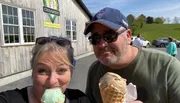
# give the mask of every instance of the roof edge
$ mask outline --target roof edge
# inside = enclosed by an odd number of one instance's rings
[[[88,9],[82,1],[83,0],[75,0],[79,5],[85,12],[91,20],[92,16],[92,15]]]

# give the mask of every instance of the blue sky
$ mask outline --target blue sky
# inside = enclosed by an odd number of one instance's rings
[[[84,3],[89,10],[90,12],[95,13],[101,9],[105,7],[112,7],[118,9],[126,16],[130,14],[134,15],[136,17],[140,15],[140,14],[144,14],[146,16],[159,17],[163,17],[165,18],[170,17],[168,18],[173,19],[176,15],[176,17],[180,17],[180,0],[83,0]]]

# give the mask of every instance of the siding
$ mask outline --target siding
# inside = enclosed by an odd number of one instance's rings
[[[92,47],[91,46],[83,34],[84,28],[85,28],[85,24],[89,19],[88,17],[83,10],[77,3],[76,1],[72,0],[59,0],[59,6],[60,16],[56,16],[55,23],[62,25],[60,29],[50,28],[44,27],[44,21],[49,22],[51,22],[48,16],[48,14],[43,12],[43,0],[1,0],[0,3],[2,4],[6,4],[12,6],[19,7],[24,9],[33,10],[35,13],[35,37],[46,36],[53,35],[60,36],[64,36],[65,38],[66,28],[66,19],[73,20],[77,21],[77,39],[76,41],[72,41],[72,44],[74,48],[75,56],[78,56],[92,51]],[[35,44],[26,45],[6,46],[2,46],[2,41],[3,35],[0,35],[0,46],[1,44],[0,51],[0,78],[4,77],[18,73],[29,70],[30,69],[31,50],[34,45]],[[0,34],[2,34],[2,25],[0,25]],[[2,19],[0,13],[0,20]],[[2,20],[0,23],[2,24]]]
[[[16,73],[25,71],[30,69],[30,52],[32,48],[32,46],[25,46],[27,47],[23,46],[22,47],[18,46],[20,47],[8,47],[0,48],[0,69],[1,67],[0,72],[0,77],[2,77],[14,74]]]

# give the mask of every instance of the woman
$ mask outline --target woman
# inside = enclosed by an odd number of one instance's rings
[[[174,39],[170,37],[169,36],[168,41],[169,42],[166,48],[167,53],[173,56],[174,58],[177,54],[177,48],[176,43],[172,40]]]
[[[68,86],[70,82],[72,73],[75,65],[75,61],[73,55],[73,49],[70,41],[66,39],[61,37],[52,36],[50,37],[40,37],[36,39],[36,43],[32,51],[31,68],[32,66],[32,77],[33,85],[30,87],[26,87],[22,89],[20,89],[12,90],[0,93],[0,103],[42,103],[41,98],[45,90],[55,88],[60,88],[60,89],[65,95],[65,103],[90,103],[89,99],[88,99],[84,93],[78,90],[74,89],[67,89]]]

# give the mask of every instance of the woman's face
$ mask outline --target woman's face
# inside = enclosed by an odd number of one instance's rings
[[[38,56],[35,62],[35,65],[32,73],[33,83],[33,92],[34,90],[36,94],[37,92],[39,96],[43,96],[42,95],[46,89],[55,88],[59,88],[64,92],[68,86],[70,82],[71,76],[71,70],[70,66],[66,64],[60,59],[58,59],[64,57],[59,55],[63,55],[56,52],[46,52],[48,51],[44,52]],[[66,56],[65,58],[67,58]]]

